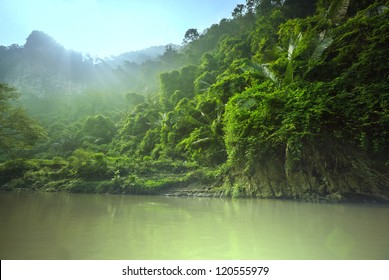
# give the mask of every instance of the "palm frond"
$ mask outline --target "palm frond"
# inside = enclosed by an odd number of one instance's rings
[[[243,99],[238,102],[238,104],[241,109],[245,109],[249,110],[254,107],[257,103],[257,101],[253,98],[249,98],[247,99]]]
[[[298,46],[298,43],[301,41],[302,37],[302,33],[300,32],[296,39],[291,39],[289,44],[288,51],[288,60],[291,61],[295,56],[295,51]]]
[[[343,19],[347,13],[350,2],[350,0],[334,0],[330,6],[327,13],[327,18],[331,19],[335,21],[339,21]]]
[[[309,59],[310,67],[311,67],[319,61],[324,51],[332,44],[333,40],[333,38],[331,37],[326,37],[322,39],[321,39],[313,52]]]
[[[270,70],[266,64],[262,64],[261,66],[260,64],[260,68],[262,71],[263,75],[272,81],[277,84],[278,83],[278,79],[273,71]]]
[[[249,70],[254,69],[261,73],[263,76],[269,79],[276,84],[278,84],[278,79],[273,71],[268,68],[268,64],[264,64],[250,63],[252,64],[242,67],[242,70],[246,71]]]

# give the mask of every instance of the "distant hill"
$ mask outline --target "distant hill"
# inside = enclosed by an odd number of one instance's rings
[[[148,48],[144,50],[128,52],[117,56],[104,59],[99,59],[71,50],[66,49],[59,43],[48,35],[41,31],[33,31],[28,37],[25,44],[21,46],[15,44],[10,46],[0,46],[0,82],[7,83],[15,87],[24,95],[34,95],[39,97],[43,97],[51,95],[77,94],[82,92],[87,89],[110,90],[126,91],[132,89],[138,89],[142,87],[137,76],[138,65],[151,60],[155,60],[165,52],[165,46],[157,46]],[[126,67],[121,66],[130,64],[134,65],[129,73],[126,72]]]
[[[159,56],[163,55],[166,49],[166,46],[154,46],[142,50],[136,51],[132,51],[121,54],[120,55],[111,57],[105,60],[107,63],[115,65],[119,65],[123,64],[124,61],[131,62],[139,64],[143,63],[149,60],[154,60],[158,58]],[[169,45],[174,49],[178,50],[180,46],[171,44],[173,45]]]

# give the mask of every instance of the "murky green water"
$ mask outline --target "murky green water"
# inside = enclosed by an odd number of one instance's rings
[[[301,203],[284,201],[241,199],[242,200],[140,196],[96,195],[43,193],[0,193],[0,259],[7,259],[389,259],[389,206],[354,204],[350,205]]]

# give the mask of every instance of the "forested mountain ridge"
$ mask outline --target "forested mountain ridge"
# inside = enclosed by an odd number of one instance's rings
[[[204,185],[207,193],[214,195],[298,199],[314,201],[335,201],[354,200],[389,201],[388,154],[389,109],[388,64],[388,1],[309,0],[303,1],[261,1],[249,0],[233,9],[231,19],[225,19],[209,28],[201,36],[195,28],[187,31],[181,51],[167,48],[161,59],[177,66],[175,70],[160,74],[160,89],[146,98],[138,93],[127,93],[128,106],[119,111],[101,110],[103,101],[96,100],[94,109],[83,113],[75,120],[60,121],[60,116],[46,128],[48,137],[37,144],[30,152],[13,150],[12,153],[29,158],[3,162],[0,170],[2,189],[25,188],[87,192],[142,193],[159,193],[175,186],[184,191],[189,185]]]
[[[74,95],[82,93],[87,90],[113,91],[138,90],[146,86],[139,81],[141,68],[164,54],[166,46],[151,47],[144,50],[129,52],[116,56],[101,58],[95,57],[65,48],[48,35],[41,31],[34,31],[27,37],[25,45],[0,46],[0,82],[7,83],[17,88],[26,97],[34,96],[45,98],[55,95]],[[152,73],[148,78],[148,84],[153,83],[155,88],[159,85],[153,81]]]
[[[12,45],[8,47],[1,46],[0,51],[0,78],[1,82],[10,84],[16,87],[22,92],[28,95],[32,94],[41,97],[51,94],[60,94],[61,89],[66,94],[78,93],[82,91],[85,84],[85,74],[91,72],[90,65],[84,62],[80,53],[68,51],[53,39],[43,32],[33,31],[28,37],[24,46]],[[72,70],[76,70],[75,63],[77,63],[78,72]],[[84,74],[79,76],[82,72]]]

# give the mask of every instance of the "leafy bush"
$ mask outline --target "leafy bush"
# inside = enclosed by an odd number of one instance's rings
[[[74,174],[76,177],[88,180],[97,180],[108,179],[110,176],[110,171],[107,164],[104,154],[100,153],[95,153],[79,149],[72,154],[74,155],[69,158],[69,164],[68,168],[71,174]]]
[[[10,160],[5,162],[5,163],[0,164],[0,185],[1,185],[7,182],[12,179],[21,177],[27,172],[33,170],[37,170],[39,167],[35,164],[30,162],[25,159],[23,159],[19,158],[19,159]]]

